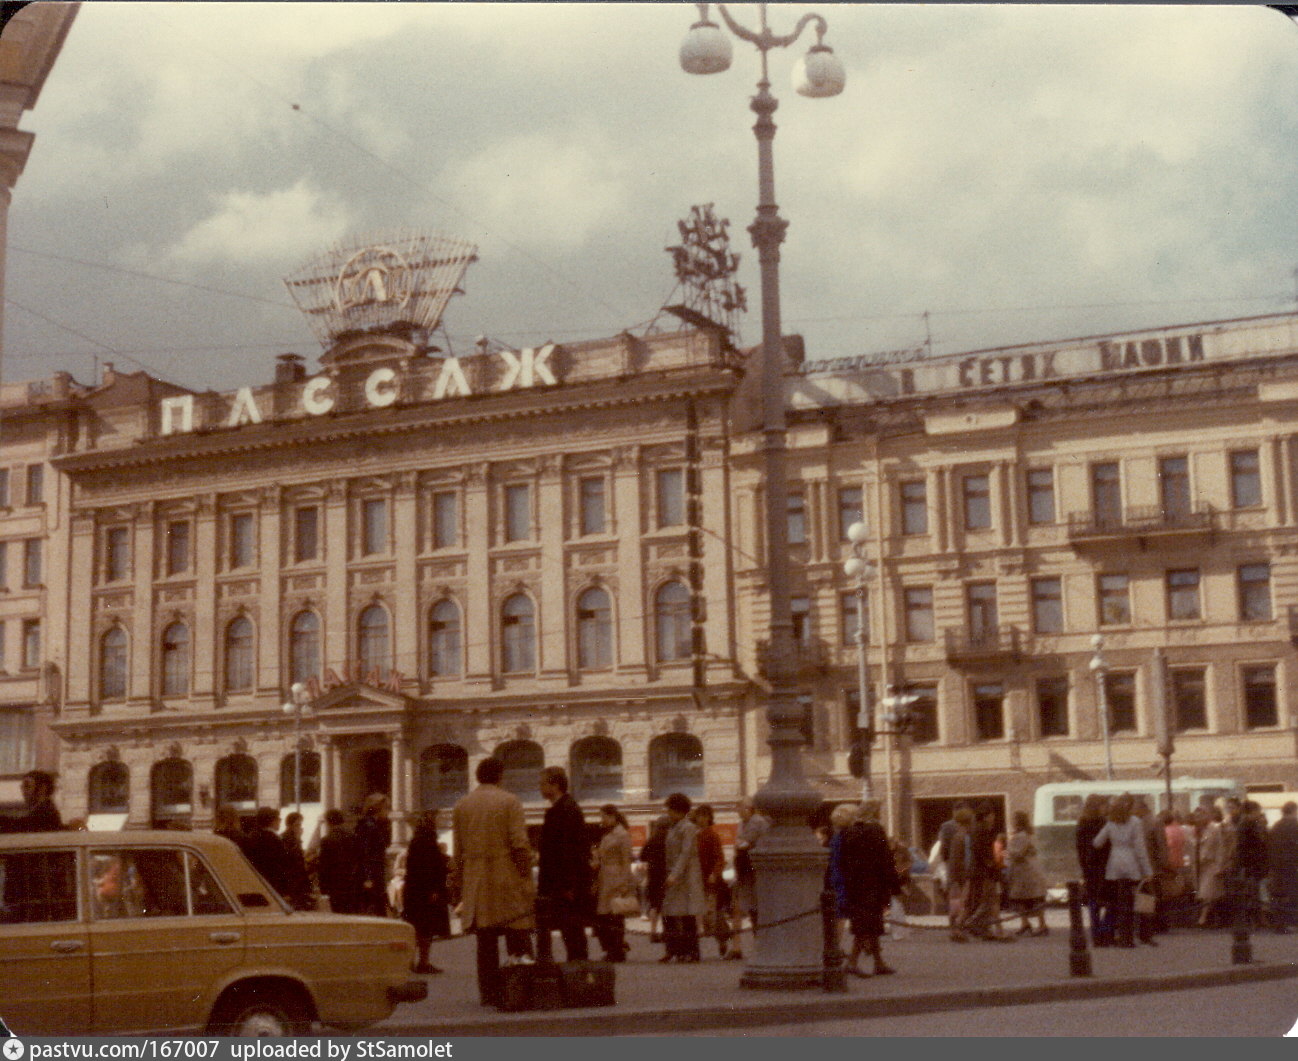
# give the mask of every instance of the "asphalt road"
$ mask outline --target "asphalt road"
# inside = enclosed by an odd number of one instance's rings
[[[1298,980],[1286,980],[1080,1001],[932,1013],[904,1017],[863,1020],[829,1020],[755,1028],[716,1029],[684,1034],[702,1036],[753,1037],[867,1036],[874,1037],[1079,1037],[1111,1036],[1136,1037],[1281,1037],[1298,1022]]]

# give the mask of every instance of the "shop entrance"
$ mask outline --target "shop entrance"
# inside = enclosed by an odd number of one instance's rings
[[[340,757],[341,767],[339,782],[339,808],[349,815],[359,814],[366,798],[376,792],[392,797],[392,774],[391,751],[387,746],[343,751]]]

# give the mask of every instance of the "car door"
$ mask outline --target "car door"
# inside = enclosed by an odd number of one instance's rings
[[[15,1035],[88,1035],[91,1021],[91,971],[88,932],[77,897],[77,849],[46,849],[36,850],[0,850],[0,1016]]]
[[[95,989],[93,1024],[95,1034],[201,1028],[206,1022],[218,982],[242,962],[245,943],[244,921],[205,862],[193,851],[178,847],[122,847],[91,848],[88,859],[92,916],[90,924],[91,957]]]

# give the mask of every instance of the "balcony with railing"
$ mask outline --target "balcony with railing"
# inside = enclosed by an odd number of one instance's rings
[[[800,678],[810,678],[828,673],[831,666],[831,653],[828,645],[823,639],[815,638],[794,639],[793,646],[793,666],[795,675]],[[771,647],[768,641],[762,640],[757,643],[757,653],[758,673],[763,678],[767,678],[767,670],[771,655]]]
[[[955,667],[975,669],[1013,665],[1020,662],[1027,647],[1026,639],[1018,628],[1010,626],[998,626],[987,629],[949,628],[944,631],[945,656],[948,663]]]
[[[1101,513],[1090,511],[1070,514],[1068,521],[1068,538],[1075,545],[1113,541],[1137,541],[1143,546],[1150,538],[1166,542],[1180,539],[1193,540],[1214,535],[1218,526],[1218,513],[1211,505],[1200,504],[1183,510],[1161,506],[1129,506],[1120,513]]]

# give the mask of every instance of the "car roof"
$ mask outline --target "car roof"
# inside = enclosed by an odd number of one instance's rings
[[[136,830],[132,831],[110,830],[99,831],[67,830],[54,832],[31,832],[0,834],[0,851],[17,848],[26,849],[75,846],[80,847],[110,845],[150,845],[159,844],[188,846],[211,850],[238,849],[229,839],[209,833],[184,830]]]

